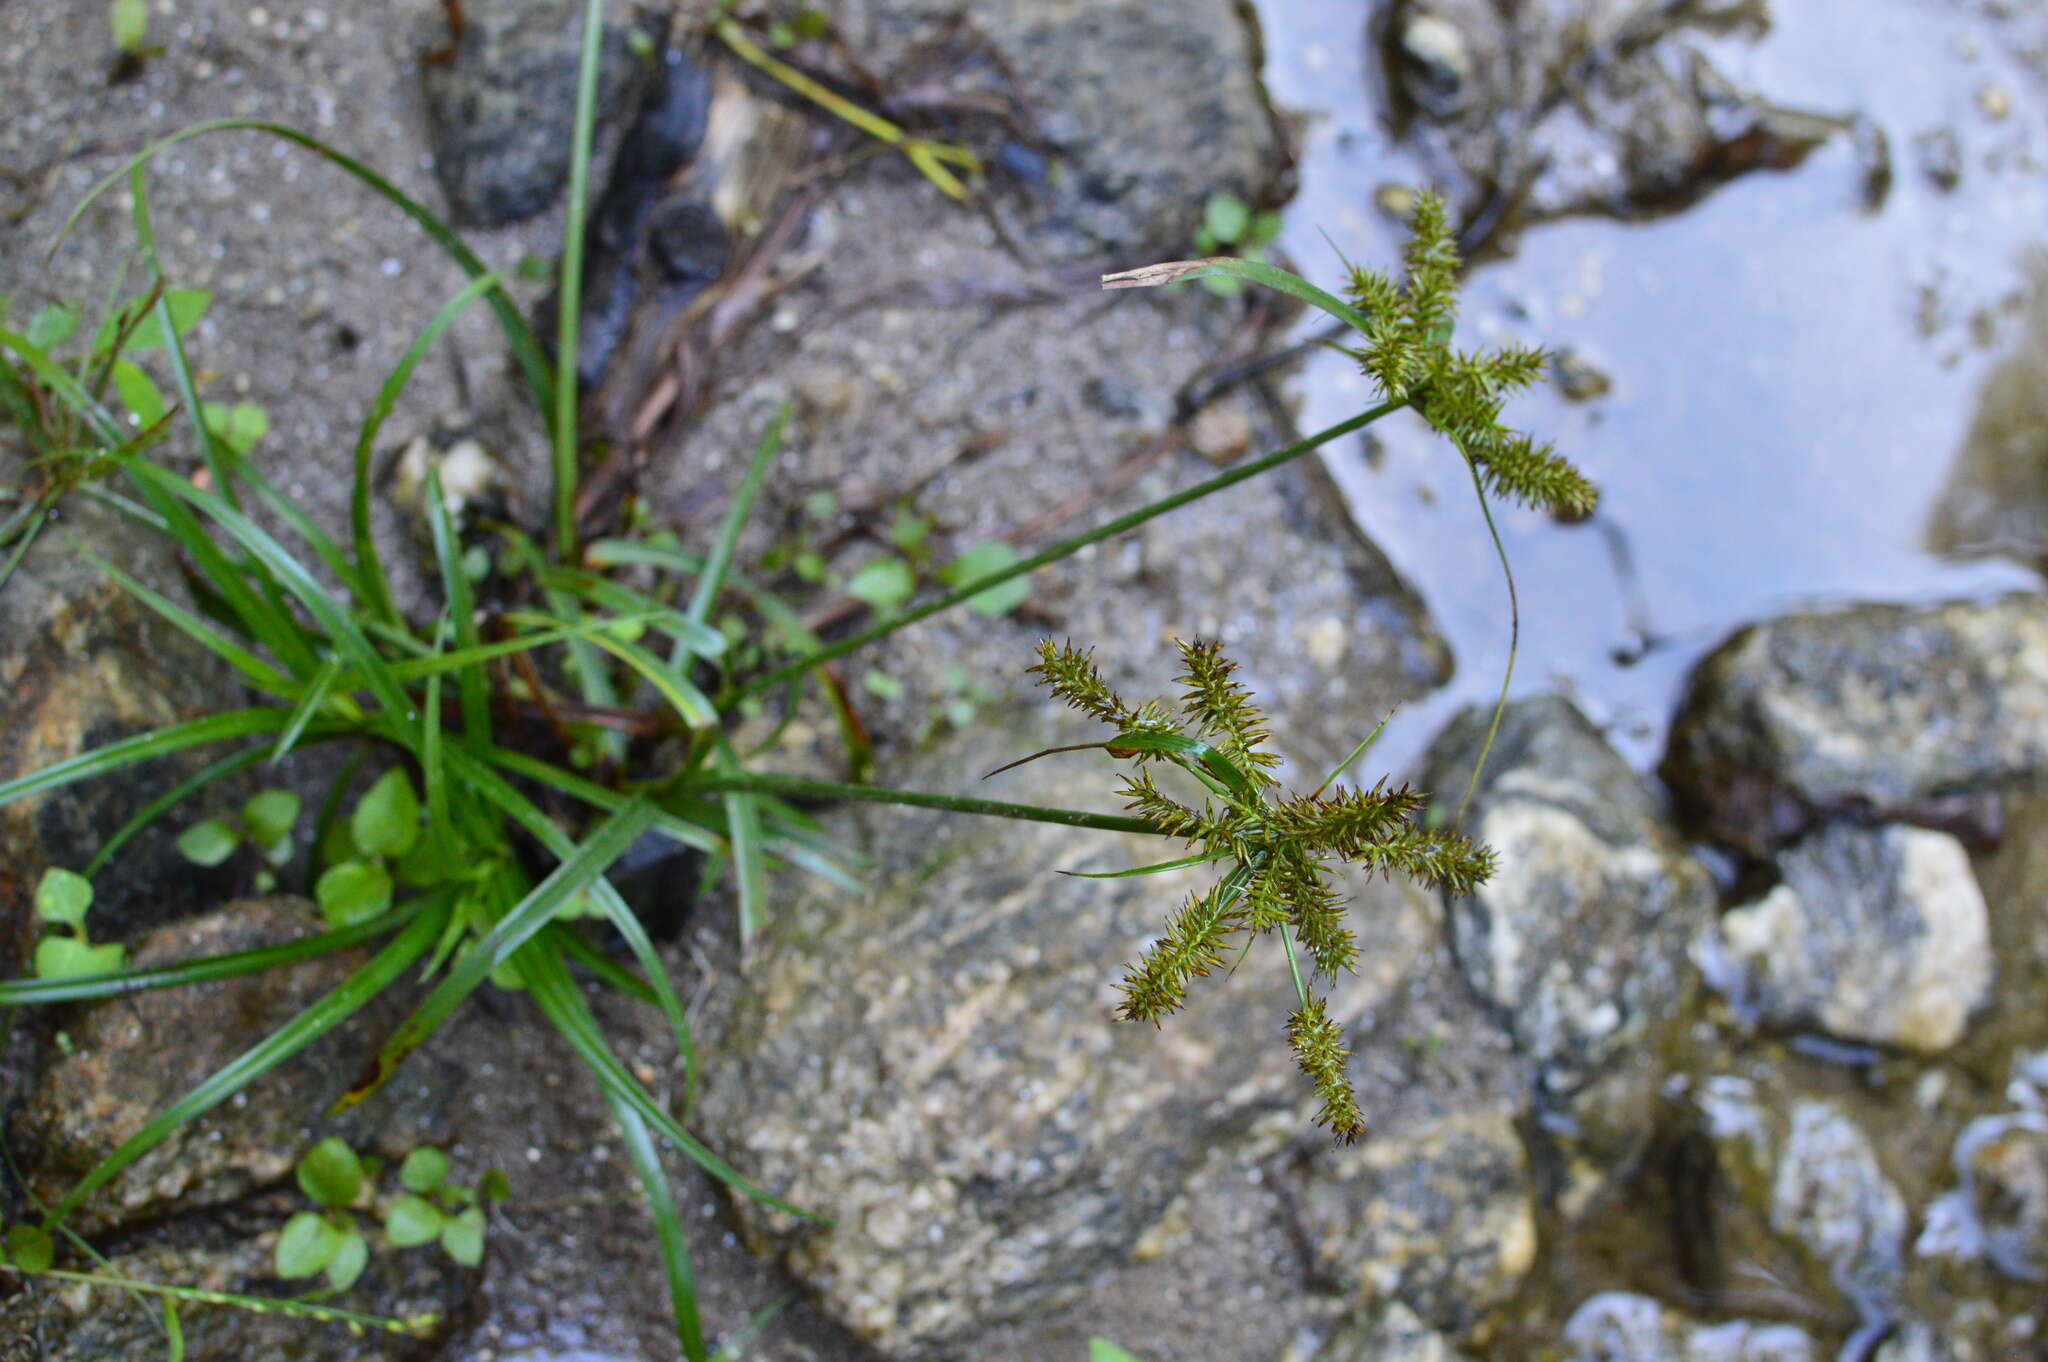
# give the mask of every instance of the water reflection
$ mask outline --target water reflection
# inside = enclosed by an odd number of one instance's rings
[[[2048,253],[2036,252],[2029,261],[2031,288],[2020,316],[2021,326],[2012,348],[1983,381],[1969,428],[1928,522],[1928,546],[1936,553],[1963,560],[1997,556],[2040,570],[2048,569]]]
[[[1521,340],[1589,356],[1610,386],[1580,402],[1541,392],[1510,409],[1512,423],[1552,438],[1602,484],[1606,497],[1595,524],[1569,528],[1511,509],[1501,524],[1520,580],[1524,627],[1516,690],[1571,691],[1639,765],[1653,764],[1680,679],[1704,650],[1745,621],[1798,606],[1854,599],[1926,600],[2036,584],[2034,575],[1998,558],[1959,561],[1928,550],[1927,520],[1998,361],[1997,345],[2019,329],[2011,301],[2026,291],[2017,263],[2048,222],[2048,107],[2042,78],[2048,6],[2006,10],[1908,0],[1861,0],[1855,5],[1775,5],[1768,32],[1695,36],[1723,77],[1779,106],[1862,118],[1895,155],[1894,181],[1876,212],[1866,204],[1871,137],[1831,136],[1797,169],[1724,183],[1682,213],[1639,223],[1581,215],[1527,227],[1510,257],[1475,269],[1462,325],[1475,343]],[[1368,29],[1387,8],[1351,0],[1293,0],[1265,5],[1269,87],[1281,104],[1308,111],[1300,184],[1281,244],[1310,275],[1329,281],[1339,270],[1330,242],[1351,257],[1387,261],[1402,234],[1374,200],[1382,186],[1428,182],[1427,160],[1398,138]],[[1490,701],[1507,649],[1505,594],[1459,464],[1430,433],[1395,418],[1374,429],[1382,456],[1370,464],[1359,445],[1338,452],[1331,465],[1359,520],[1427,599],[1457,651],[1458,675],[1442,694],[1401,714],[1381,742],[1386,759],[1405,762],[1457,705]],[[1370,396],[1345,359],[1318,355],[1289,386],[1304,430],[1354,413]],[[1551,11],[1599,8],[1545,0]]]

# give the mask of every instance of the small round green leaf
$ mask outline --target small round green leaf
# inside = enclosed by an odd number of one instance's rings
[[[332,867],[322,874],[316,885],[315,896],[329,925],[339,928],[365,921],[385,911],[392,899],[393,888],[390,876],[381,865],[367,861],[348,861]]]
[[[50,1235],[37,1226],[18,1224],[7,1229],[4,1243],[8,1260],[22,1272],[39,1273],[48,1270],[54,1263],[54,1244]]]
[[[472,1207],[447,1220],[440,1233],[440,1244],[449,1257],[462,1266],[475,1268],[482,1262],[484,1248],[485,1226],[484,1213],[480,1207]]]
[[[1211,196],[1205,204],[1203,226],[1218,241],[1226,244],[1238,242],[1244,238],[1251,225],[1252,218],[1251,211],[1244,201],[1231,194],[1218,193]]]
[[[274,1253],[274,1267],[278,1277],[293,1280],[311,1276],[325,1269],[341,1249],[344,1236],[322,1213],[304,1210],[290,1217],[280,1235]]]
[[[47,922],[64,924],[74,927],[80,926],[93,900],[94,892],[90,881],[75,872],[52,866],[44,872],[38,884],[35,897],[35,910],[38,917]]]
[[[27,341],[34,348],[47,351],[61,344],[75,331],[80,319],[79,310],[55,303],[42,306],[29,320],[25,333]]]
[[[368,1262],[368,1245],[361,1232],[352,1227],[341,1234],[341,1241],[334,1255],[326,1265],[325,1274],[329,1284],[335,1291],[346,1291],[359,1279]]]
[[[402,1163],[399,1174],[400,1182],[408,1191],[425,1194],[444,1183],[449,1166],[447,1156],[439,1149],[423,1146],[409,1152]]]
[[[349,1205],[360,1193],[363,1183],[363,1170],[359,1158],[346,1142],[338,1137],[330,1136],[318,1143],[301,1158],[297,1166],[297,1182],[307,1196],[324,1207],[335,1209]]]
[[[402,1249],[430,1242],[443,1234],[446,1219],[439,1210],[421,1196],[409,1193],[395,1199],[385,1216],[385,1234],[391,1244]]]
[[[419,835],[419,802],[408,777],[402,769],[394,768],[375,781],[354,809],[351,826],[356,843],[366,855],[400,857],[411,849]]]
[[[502,1201],[510,1197],[511,1191],[509,1180],[501,1170],[489,1169],[481,1178],[478,1185],[480,1195],[490,1201]]]
[[[940,570],[939,576],[946,584],[957,587],[1011,567],[1019,560],[1016,550],[1005,541],[995,540],[975,546]],[[976,594],[966,602],[970,610],[988,617],[1003,615],[1015,609],[1028,598],[1030,591],[1028,578],[1020,576]]]
[[[112,367],[111,375],[116,394],[139,423],[145,427],[153,425],[165,415],[168,405],[155,383],[146,372],[130,360],[117,358]]]
[[[301,810],[300,796],[290,791],[273,789],[259,792],[244,805],[242,816],[244,825],[258,846],[268,849],[289,838]]]
[[[205,867],[219,866],[232,855],[240,839],[237,831],[220,819],[208,818],[187,828],[176,840],[177,849],[190,862]]]
[[[34,959],[35,972],[39,978],[53,979],[107,973],[121,969],[125,962],[125,948],[117,943],[94,946],[81,938],[62,935],[51,935],[38,942]]]
[[[148,20],[148,8],[146,0],[113,0],[109,10],[110,35],[116,49],[124,53],[135,53],[142,45],[146,35]]]
[[[865,602],[879,611],[891,611],[910,598],[915,589],[915,579],[910,565],[900,558],[886,557],[871,561],[858,570],[845,586],[847,594]]]

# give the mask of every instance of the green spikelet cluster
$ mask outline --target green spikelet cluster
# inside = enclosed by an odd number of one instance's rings
[[[1333,859],[1385,874],[1397,870],[1456,893],[1467,892],[1493,870],[1492,852],[1452,831],[1419,827],[1412,821],[1424,802],[1415,791],[1378,784],[1367,790],[1326,784],[1309,794],[1280,794],[1267,721],[1214,642],[1180,643],[1182,701],[1177,709],[1157,700],[1134,709],[1108,688],[1086,652],[1045,640],[1032,673],[1067,704],[1119,730],[1099,745],[1118,758],[1175,764],[1209,792],[1198,809],[1165,793],[1142,765],[1126,773],[1120,792],[1132,814],[1229,868],[1212,886],[1191,892],[1121,983],[1120,1019],[1158,1022],[1184,1005],[1191,982],[1218,969],[1238,939],[1278,932],[1293,963],[1297,945],[1310,964],[1310,977],[1332,978],[1354,968],[1358,946],[1327,863]],[[1323,1100],[1321,1121],[1342,1139],[1354,1139],[1364,1128],[1345,1070],[1341,1032],[1303,982],[1295,965],[1301,1005],[1287,1026],[1295,1057]],[[1146,870],[1171,869],[1184,860]]]
[[[1466,352],[1452,348],[1459,258],[1443,201],[1432,193],[1419,197],[1405,259],[1406,285],[1398,286],[1383,273],[1355,266],[1349,270],[1348,298],[1367,320],[1362,345],[1349,351],[1385,399],[1407,403],[1454,443],[1471,462],[1488,489],[1575,518],[1590,514],[1597,502],[1596,487],[1550,446],[1501,424],[1504,399],[1539,379],[1548,356],[1540,349],[1512,346],[1490,352]]]
[[[1298,1063],[1313,1084],[1322,1105],[1316,1121],[1345,1143],[1353,1142],[1363,1130],[1363,1117],[1346,1074],[1345,1062],[1349,1052],[1343,1047],[1341,1029],[1327,1016],[1325,999],[1311,996],[1289,1018],[1287,1032]]]

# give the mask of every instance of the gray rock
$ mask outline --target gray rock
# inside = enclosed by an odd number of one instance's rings
[[[1441,1333],[1431,1328],[1413,1312],[1397,1301],[1389,1303],[1369,1321],[1349,1327],[1330,1339],[1315,1355],[1314,1362],[1464,1362],[1466,1355]]]
[[[1905,1200],[1884,1170],[1865,1131],[1833,1104],[1801,1095],[1776,1073],[1756,1076],[1721,1074],[1678,1082],[1673,1089],[1709,1149],[1716,1176],[1699,1191],[1714,1198],[1713,1204],[1689,1208],[1700,1225],[1712,1227],[1709,1240],[1696,1246],[1706,1264],[1705,1281],[1717,1289],[1740,1288],[1737,1272],[1763,1270],[1789,1289],[1823,1299],[1836,1296],[1863,1319],[1880,1318],[1898,1291],[1904,1272],[1908,1217]]]
[[[831,1313],[890,1357],[956,1356],[982,1328],[1045,1311],[1127,1256],[1211,1149],[1244,1133],[1258,1115],[1295,1113],[1305,1094],[1279,1029],[1294,998],[1283,959],[1261,941],[1232,977],[1197,980],[1186,1009],[1158,1028],[1112,1022],[1116,980],[1192,883],[1184,876],[1092,881],[1059,877],[1057,868],[1103,870],[1160,859],[1159,843],[1038,824],[973,825],[956,817],[879,809],[842,819],[882,862],[865,894],[794,885],[729,1017],[707,1020],[700,1124],[707,1141],[762,1184],[836,1223],[809,1228],[746,1203],[735,1204],[744,1232],[757,1247],[778,1249]],[[1333,1014],[1346,1017],[1398,993],[1427,931],[1401,891],[1384,885],[1353,912],[1384,949],[1334,992]],[[1098,756],[1024,766],[992,793],[1027,802],[1081,804],[1113,779]],[[991,729],[962,737],[904,773],[913,787],[962,777],[1036,745],[1035,735]]]
[[[71,1050],[48,1063],[14,1126],[35,1194],[50,1203],[171,1103],[321,997],[365,960],[364,947],[283,968],[83,1005],[64,1022]],[[238,1096],[185,1123],[88,1200],[69,1222],[86,1232],[222,1203],[288,1175],[300,1154],[320,1137],[311,1131],[321,1112],[344,1091],[400,1012],[400,1000],[386,993]],[[271,945],[324,929],[316,908],[307,900],[283,895],[231,902],[208,914],[154,931],[130,952],[134,965],[149,966]],[[396,1153],[441,1136],[434,1105],[417,1083],[402,1077],[340,1123],[319,1132],[341,1134],[365,1150],[383,1133],[385,1152]]]
[[[558,198],[566,185],[571,155],[581,6],[573,0],[504,0],[466,8],[464,30],[446,61],[422,65],[428,134],[436,175],[446,195],[452,220],[461,225],[484,227],[507,225],[542,211]],[[607,26],[600,72],[599,118],[615,122],[637,93],[641,71],[627,44],[627,27],[614,21]],[[445,39],[445,28],[428,45]]]
[[[1027,109],[1058,163],[1042,188],[1035,187],[1033,254],[1066,261],[1112,255],[1138,265],[1132,254],[1186,242],[1210,193],[1229,192],[1251,203],[1263,200],[1284,157],[1281,127],[1259,83],[1259,40],[1244,11],[1225,0],[1186,0],[1169,8],[1136,0],[989,0],[973,7],[973,21],[1016,80],[1001,92]],[[847,30],[849,41],[878,70],[916,58],[915,45],[947,31],[960,13],[956,0],[893,0],[865,26],[855,19]]]
[[[1987,908],[1962,845],[1945,833],[1894,825],[1871,829],[1836,822],[1782,852],[1777,861],[1784,879],[1760,901],[1727,913],[1718,925],[1719,939],[1738,972],[1737,993],[1767,1022],[1788,1026],[1816,1026],[1839,1038],[1936,1053],[1960,1041],[1968,1018],[1989,1003],[1993,975]]]
[[[1511,1113],[1482,1107],[1374,1132],[1356,1146],[1319,1152],[1300,1194],[1302,1228],[1325,1272],[1363,1292],[1368,1302],[1404,1305],[1430,1327],[1467,1343],[1484,1339],[1536,1260],[1535,1186]]]
[[[1536,698],[1510,705],[1467,817],[1466,830],[1498,852],[1499,870],[1476,894],[1449,904],[1447,929],[1460,970],[1477,993],[1502,1014],[1547,1091],[1561,1097],[1582,1086],[1623,1053],[1642,1046],[1647,1029],[1679,1012],[1695,988],[1686,946],[1711,917],[1714,893],[1709,876],[1663,824],[1652,792],[1575,708],[1560,698]],[[1476,708],[1464,712],[1438,737],[1425,759],[1423,785],[1446,799],[1463,784],[1484,739],[1490,715]]]
[[[1824,1355],[1813,1339],[1795,1326],[1738,1320],[1713,1325],[1700,1322],[1648,1296],[1612,1290],[1595,1295],[1579,1306],[1564,1326],[1563,1337],[1571,1362],[1819,1362]]]
[[[1827,817],[1848,812],[1935,819],[1949,812],[1936,800],[2022,778],[2048,761],[2048,602],[2034,594],[2015,594],[1984,603],[1952,603],[1928,607],[1866,605],[1836,612],[1792,614],[1741,630],[1695,668],[1660,771],[1683,810],[1710,835],[1746,852],[1762,856]]]
[[[1778,1152],[1771,1185],[1770,1222],[1776,1232],[1795,1239],[1831,1270],[1838,1285],[1853,1302],[1889,1297],[1903,1273],[1907,1214],[1905,1202],[1878,1163],[1867,1135],[1852,1121],[1828,1103],[1801,1099],[1792,1106]]]

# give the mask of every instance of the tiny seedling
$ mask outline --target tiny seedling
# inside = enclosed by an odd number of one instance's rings
[[[1119,1346],[1099,1337],[1092,1337],[1089,1342],[1089,1362],[1144,1362],[1140,1358]]]
[[[370,1245],[353,1212],[377,1204],[382,1161],[362,1158],[338,1137],[328,1137],[306,1152],[297,1165],[297,1185],[319,1209],[296,1212],[284,1225],[273,1254],[276,1273],[285,1280],[300,1280],[323,1273],[331,1290],[344,1292],[357,1281],[369,1261]],[[449,1162],[444,1152],[424,1145],[409,1152],[398,1169],[399,1192],[384,1204],[381,1214],[385,1242],[398,1250],[436,1242],[454,1262],[473,1269],[482,1263],[486,1230],[485,1204],[507,1198],[510,1186],[502,1173],[492,1169],[473,1187],[448,1181]]]
[[[118,943],[92,944],[83,923],[95,895],[91,883],[80,874],[54,866],[43,873],[35,895],[35,911],[47,933],[38,941],[34,957],[35,974],[49,980],[119,971],[126,962],[126,949]]]
[[[245,840],[259,851],[270,868],[281,867],[290,860],[294,849],[292,834],[300,809],[299,795],[282,789],[266,789],[251,797],[243,806],[236,822],[213,816],[188,826],[176,839],[176,846],[185,859],[204,868],[217,867],[227,861]],[[267,887],[259,876],[259,889]]]
[[[112,0],[109,9],[109,24],[110,36],[117,51],[126,56],[138,56],[144,53],[149,17],[147,0]]]
[[[306,1152],[295,1168],[299,1187],[320,1209],[297,1212],[287,1221],[280,1234],[274,1252],[274,1269],[280,1278],[293,1282],[322,1273],[333,1291],[346,1291],[360,1276],[368,1262],[369,1246],[351,1210],[363,1197],[368,1179],[362,1162],[346,1142],[337,1137],[327,1137]]]
[[[1265,261],[1265,248],[1278,237],[1282,226],[1281,215],[1271,210],[1255,212],[1240,198],[1225,191],[1210,195],[1204,206],[1202,223],[1195,231],[1192,243],[1203,256],[1232,255],[1240,259],[1257,263]],[[1242,291],[1242,281],[1232,276],[1210,275],[1200,279],[1203,286],[1219,296],[1234,296]]]

